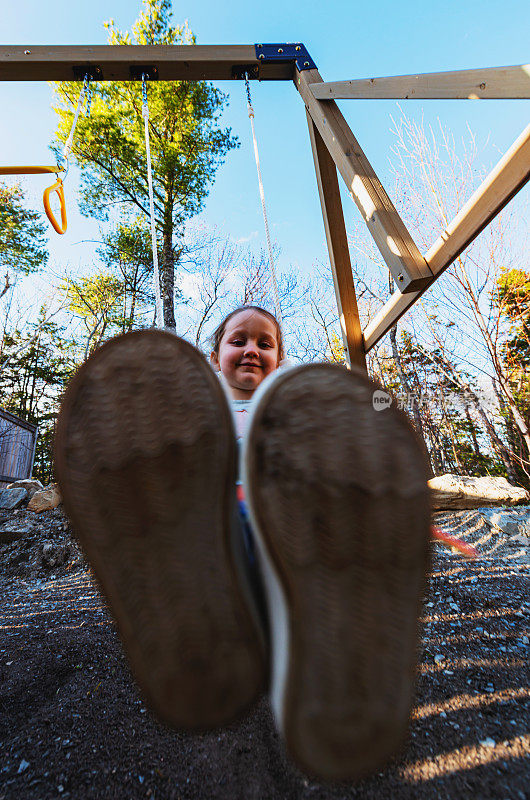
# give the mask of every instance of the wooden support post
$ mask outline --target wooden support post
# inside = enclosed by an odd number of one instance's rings
[[[310,86],[314,97],[321,100],[340,99],[507,99],[530,98],[530,65],[513,66],[387,77],[316,83]]]
[[[339,187],[335,165],[311,117],[308,112],[307,118],[326,237],[343,340],[348,362],[366,369],[366,364],[362,334],[358,311]]]
[[[418,289],[432,278],[432,274],[407,229],[334,101],[318,101],[314,97],[309,85],[323,81],[315,68],[301,72],[295,71],[295,84],[316,127],[319,132],[362,215],[374,239],[400,290],[406,292]]]
[[[530,124],[522,133],[425,255],[425,259],[433,273],[432,284],[442,273],[530,179]],[[424,286],[421,290],[404,295],[397,291],[363,332],[366,352],[376,344],[423,293],[428,286]]]

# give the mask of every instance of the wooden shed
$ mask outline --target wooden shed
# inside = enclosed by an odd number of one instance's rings
[[[35,453],[38,430],[38,426],[28,422],[0,408],[0,489],[14,481],[31,477]]]

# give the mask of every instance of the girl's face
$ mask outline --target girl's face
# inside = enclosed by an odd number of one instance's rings
[[[249,399],[266,376],[277,369],[279,352],[276,328],[273,322],[266,316],[254,310],[250,309],[238,313],[229,320],[221,340],[218,353],[211,352],[211,361],[214,367],[221,372],[229,386],[233,399]]]

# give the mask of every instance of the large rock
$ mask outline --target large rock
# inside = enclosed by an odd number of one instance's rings
[[[24,488],[7,488],[0,491],[0,508],[12,510],[18,507],[28,499],[28,491]]]
[[[481,514],[492,528],[502,531],[510,536],[515,537],[524,544],[526,540],[530,540],[530,506],[521,506],[510,510],[502,509],[482,509]]]
[[[62,501],[58,486],[57,484],[51,484],[44,489],[35,493],[28,504],[28,510],[39,513],[56,508]]]
[[[44,489],[43,484],[37,479],[29,478],[25,479],[18,480],[8,485],[7,489],[22,488],[26,489],[30,500],[36,492]]]
[[[31,524],[27,523],[22,523],[15,520],[13,522],[5,524],[0,527],[0,543],[10,543],[19,540],[32,533],[33,528]]]
[[[512,506],[530,502],[530,493],[521,487],[514,487],[503,477],[488,477],[459,476],[451,473],[428,480],[431,491],[431,503],[433,510],[472,509],[481,507]]]

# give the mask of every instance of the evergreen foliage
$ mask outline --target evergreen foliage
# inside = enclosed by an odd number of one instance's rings
[[[43,322],[42,311],[40,318],[26,334],[17,329],[3,337],[2,368],[0,375],[0,393],[2,407],[25,420],[39,426],[33,475],[45,484],[53,480],[52,450],[55,421],[60,396],[75,370],[76,355],[74,342],[64,337],[65,328],[51,321]]]
[[[26,275],[36,272],[47,263],[47,257],[45,227],[38,212],[26,208],[23,192],[19,186],[10,187],[0,182],[0,265],[14,272]]]

